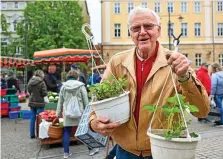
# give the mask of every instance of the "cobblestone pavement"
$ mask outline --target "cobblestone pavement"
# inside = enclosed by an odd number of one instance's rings
[[[29,120],[18,119],[16,120],[11,120],[7,118],[1,118],[1,159],[32,159],[36,158],[37,154],[42,159],[46,158],[61,159],[63,154],[63,149],[61,144],[51,146],[48,150],[47,147],[43,147],[39,153],[38,152],[41,146],[38,139],[29,139]],[[201,135],[202,139],[199,143],[196,154],[196,159],[223,159],[223,127],[214,127],[212,123],[198,123],[195,117],[191,126],[191,130],[195,130]],[[88,156],[88,150],[85,145],[78,143],[79,144],[72,143],[70,147],[70,151],[74,154],[69,159],[103,159],[105,155],[105,148],[101,148],[99,153],[92,157]]]

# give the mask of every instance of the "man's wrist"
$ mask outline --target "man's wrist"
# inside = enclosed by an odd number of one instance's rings
[[[178,76],[178,81],[182,83],[188,81],[190,78],[190,74],[191,73],[187,72],[186,75],[182,76]]]

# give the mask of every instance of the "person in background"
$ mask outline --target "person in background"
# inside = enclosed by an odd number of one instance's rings
[[[7,87],[7,81],[4,74],[1,74],[1,89],[6,89]]]
[[[174,96],[175,92],[172,79],[169,77],[166,82],[166,87],[163,88],[165,80],[171,68],[175,76],[173,77],[178,89],[180,87],[182,91],[182,95],[186,97],[187,101],[198,107],[199,112],[192,114],[201,118],[207,116],[210,109],[209,99],[207,93],[199,80],[197,80],[194,72],[190,66],[189,60],[181,53],[177,52],[173,52],[165,48],[158,42],[158,38],[161,34],[161,25],[159,16],[154,11],[147,8],[136,7],[129,13],[128,22],[127,22],[129,29],[131,38],[135,45],[134,48],[118,53],[111,57],[104,74],[103,80],[112,77],[112,73],[117,79],[124,76],[126,77],[129,93],[130,111],[130,118],[128,122],[121,124],[118,122],[111,122],[108,118],[101,116],[97,116],[93,110],[91,113],[89,119],[89,127],[94,131],[104,136],[111,136],[114,141],[117,144],[115,153],[117,159],[152,159],[150,139],[147,133],[148,127],[153,115],[142,107],[145,105],[156,105],[159,96],[162,90],[165,92],[160,100],[159,105],[165,105],[167,98]],[[163,128],[165,129],[166,121],[164,115],[160,115],[159,120],[154,120],[152,128],[158,129]]]
[[[44,80],[46,84],[47,88],[47,91],[56,92],[58,91],[58,83],[59,83],[55,74],[56,72],[56,66],[54,65],[50,65],[48,68],[48,73],[45,74]]]
[[[208,94],[209,95],[210,95],[211,87],[211,79],[208,73],[208,64],[205,62],[204,61],[201,65],[201,67],[197,70],[196,75],[197,75],[197,79],[199,79],[205,88]],[[198,121],[201,122],[207,122],[207,119],[205,118],[198,118]]]
[[[29,100],[28,106],[29,106],[31,110],[30,127],[30,137],[31,139],[35,138],[35,127],[36,115],[44,111],[45,104],[44,99],[45,96],[47,96],[47,89],[46,85],[44,81],[44,72],[41,70],[37,70],[34,72],[34,76],[32,77],[28,83],[28,91],[30,95]]]
[[[212,70],[211,83],[211,96],[214,97],[214,102],[215,100],[216,105],[220,110],[220,119],[219,121],[215,121],[216,125],[223,125],[223,104],[222,106],[223,100],[223,73],[222,69],[218,63],[215,63],[211,65]]]
[[[59,95],[59,99],[56,113],[58,117],[62,116],[62,112],[63,112],[64,112],[72,96],[76,94],[79,100],[80,110],[83,110],[88,103],[88,97],[86,89],[83,82],[78,81],[79,76],[77,71],[73,70],[70,70],[67,74],[67,80],[62,86]],[[64,122],[63,121],[64,129],[63,140],[64,154],[64,158],[69,158],[72,154],[69,150],[70,137],[72,128],[72,126],[77,126],[79,122],[80,119],[69,118],[63,113]],[[99,151],[94,149],[92,150],[88,149],[90,150],[89,155],[94,155],[94,154]],[[93,151],[94,153],[91,152]]]
[[[87,81],[85,75],[79,70],[81,69],[79,69],[77,64],[72,64],[71,66],[71,70],[76,70],[78,72],[79,76],[79,81],[80,81],[85,84],[85,88],[87,85]]]
[[[93,75],[91,75],[88,81],[89,85],[96,84],[96,83],[100,83],[101,79],[100,75],[99,74],[96,69],[93,71]]]
[[[10,88],[16,88],[17,90],[17,92],[18,90],[20,94],[21,92],[19,85],[19,80],[15,78],[15,74],[14,76],[13,72],[10,71],[8,75],[7,83],[7,87]]]

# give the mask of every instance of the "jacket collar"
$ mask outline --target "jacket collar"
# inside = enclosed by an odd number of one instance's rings
[[[151,72],[150,72],[148,77],[147,78],[146,83],[159,69],[168,65],[167,62],[166,56],[165,56],[166,54],[163,47],[158,43],[159,46],[156,59],[152,67]],[[122,65],[127,68],[127,69],[131,75],[135,82],[136,84],[136,74],[135,70],[136,66],[136,47],[132,49],[131,48],[129,55],[123,60]]]

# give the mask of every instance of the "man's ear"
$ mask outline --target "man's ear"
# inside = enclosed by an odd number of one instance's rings
[[[161,35],[161,26],[159,24],[158,29],[158,37],[162,36]]]

